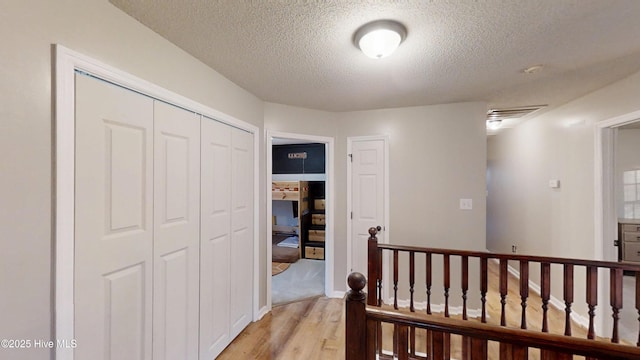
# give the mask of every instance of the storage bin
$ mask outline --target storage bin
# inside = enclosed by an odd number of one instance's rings
[[[324,242],[325,240],[325,231],[323,230],[309,230],[308,237],[308,241],[319,241]]]
[[[314,202],[314,209],[319,210],[324,210],[325,208],[325,199],[315,199]]]
[[[318,247],[312,247],[309,246],[305,247],[305,258],[314,259],[318,259],[323,260],[324,258],[324,248]]]
[[[325,215],[323,214],[312,214],[312,225],[326,225],[325,219]]]

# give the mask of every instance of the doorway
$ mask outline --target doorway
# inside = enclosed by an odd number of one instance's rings
[[[631,127],[637,127],[640,122],[640,111],[602,121],[596,124],[595,149],[595,208],[596,212],[595,225],[595,250],[596,258],[608,261],[618,261],[621,254],[620,250],[614,246],[614,240],[621,246],[618,237],[618,227],[619,217],[625,217],[619,205],[620,191],[622,180],[617,174],[616,166],[617,140],[620,130]],[[625,325],[625,319],[631,320],[637,317],[632,306],[625,306],[620,315],[622,322],[620,326],[620,338],[632,337],[626,340],[635,341],[633,331],[625,334],[625,328],[635,329],[636,324]],[[601,322],[597,328],[601,330],[598,335],[606,336],[612,332],[612,322],[606,311],[606,307],[596,308],[596,317]],[[598,281],[601,285],[598,302],[604,304],[608,304],[609,274],[600,273]],[[624,281],[623,292],[625,299],[635,292],[635,287],[632,281]],[[626,300],[625,304],[633,303]]]
[[[379,243],[388,243],[389,237],[388,227],[389,215],[389,142],[387,136],[367,136],[365,137],[348,137],[347,142],[347,149],[349,158],[347,173],[347,212],[349,217],[347,224],[348,239],[347,256],[349,273],[356,271],[367,275],[367,241],[369,237],[368,229],[372,227],[380,227],[377,236]],[[383,261],[383,277],[388,279],[388,262],[386,257]],[[384,293],[388,299],[387,289],[383,289]]]
[[[267,158],[267,237],[267,304],[269,310],[274,305],[300,300],[307,297],[316,295],[334,296],[333,276],[334,272],[334,232],[333,227],[334,209],[333,158],[334,138],[279,132],[267,130],[266,148]],[[275,158],[282,159],[285,163],[301,164],[302,170],[294,168],[285,171],[274,171]],[[322,164],[312,164],[320,154],[324,160]],[[278,160],[277,168],[281,166],[282,161]],[[319,168],[309,172],[310,167]]]

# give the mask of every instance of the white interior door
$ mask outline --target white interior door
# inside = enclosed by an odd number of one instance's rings
[[[154,239],[153,356],[154,360],[175,359],[198,359],[199,269],[200,194],[200,116],[193,113],[155,100],[154,110]]]
[[[231,256],[231,181],[231,127],[209,119],[203,118],[201,122],[201,222],[201,262],[200,347],[200,359],[214,359],[226,346],[230,340],[230,286]]]
[[[113,85],[81,75],[76,75],[76,99],[75,250],[74,286],[75,320],[75,336],[78,346],[75,350],[75,359],[93,359],[134,360],[152,358],[152,303],[153,173],[153,100],[149,98]]]
[[[378,232],[378,241],[385,244],[385,226],[386,222],[385,213],[386,185],[387,177],[385,173],[387,157],[386,152],[386,138],[365,138],[361,139],[355,138],[349,138],[351,154],[350,186],[351,202],[351,270],[367,275],[367,241],[369,237],[368,228],[380,226],[382,230]]]
[[[232,171],[231,178],[232,186],[231,197],[232,201],[231,236],[231,338],[236,337],[252,320],[253,278],[253,154],[253,138],[251,134],[245,131],[232,128]]]

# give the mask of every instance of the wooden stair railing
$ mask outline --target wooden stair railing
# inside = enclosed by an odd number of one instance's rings
[[[635,308],[640,315],[640,266],[624,263],[491,253],[378,244],[376,228],[371,228],[368,243],[368,278],[367,291],[369,295],[360,300],[364,306],[365,299],[369,307],[359,313],[358,318],[363,319],[362,313],[366,314],[366,322],[361,323],[368,333],[374,330],[379,341],[382,333],[382,322],[394,323],[394,353],[407,351],[411,359],[422,358],[415,353],[415,328],[427,329],[427,342],[441,341],[444,345],[440,352],[428,359],[449,359],[450,333],[463,335],[462,344],[462,357],[466,359],[487,358],[473,356],[478,347],[486,349],[486,340],[497,340],[496,336],[510,334],[515,330],[527,330],[527,302],[529,295],[529,270],[532,263],[540,266],[540,297],[542,301],[542,324],[539,332],[526,331],[542,337],[529,341],[500,341],[500,359],[527,359],[527,347],[541,348],[541,359],[571,359],[566,351],[557,352],[558,345],[542,346],[536,341],[560,341],[566,343],[560,346],[578,346],[582,349],[574,349],[572,354],[585,354],[587,360],[613,357],[601,357],[597,351],[584,353],[584,340],[593,347],[609,351],[608,343],[596,340],[594,320],[598,297],[598,271],[608,271],[610,278],[610,303],[613,322],[611,341],[614,345],[619,343],[619,316],[623,303],[622,278],[625,271],[635,273]],[[382,267],[383,251],[391,253],[393,261],[391,280],[394,301],[393,308],[398,311],[399,253],[408,253],[409,312],[415,313],[414,301],[416,256],[421,256],[425,261],[426,315],[432,314],[431,303],[433,276],[441,274],[444,293],[444,318],[420,320],[420,326],[408,322],[406,330],[400,318],[385,316],[380,318],[372,307],[380,307],[382,303]],[[586,303],[588,310],[589,322],[586,339],[572,338],[571,316],[574,299],[574,275],[576,268],[584,268],[586,285]],[[481,331],[490,331],[492,335],[467,335],[469,330],[460,330],[457,321],[467,321],[467,299],[469,287],[469,258],[479,260],[479,284],[481,309],[479,322],[469,322],[470,330],[479,324]],[[563,294],[565,319],[564,336],[549,334],[548,309],[551,297],[551,265],[562,265]],[[507,328],[506,312],[508,288],[508,261],[518,262],[520,275],[519,288],[521,314],[520,319],[520,329]],[[487,324],[488,260],[497,260],[499,270],[500,326]],[[453,257],[460,258],[462,303],[462,320],[449,319],[449,297],[451,282],[451,261]],[[372,351],[379,357],[384,358],[380,342],[368,343],[367,351]],[[348,280],[351,287],[350,295],[362,283],[362,290],[367,280],[363,277],[352,280]],[[640,349],[633,346],[619,345],[634,356],[626,359],[640,359]],[[434,256],[441,257],[443,265],[442,272],[433,268]],[[349,302],[347,304],[347,346],[349,349]],[[410,343],[408,347],[400,344],[406,337]],[[440,324],[440,320],[456,320],[452,323]],[[640,331],[637,344],[640,346]],[[376,357],[366,356],[370,360]],[[347,356],[352,359],[361,359]]]
[[[433,333],[427,345],[430,349],[428,358],[436,360],[445,359],[445,346],[444,335],[449,334],[461,335],[469,340],[470,350],[464,359],[488,359],[487,341],[495,341],[505,345],[512,351],[503,353],[500,358],[517,359],[526,359],[526,354],[519,354],[512,349],[539,348],[546,352],[546,359],[572,359],[572,355],[581,355],[591,359],[612,360],[640,359],[640,348],[632,346],[532,331],[505,327],[457,319],[437,317],[419,313],[401,313],[366,305],[366,294],[362,291],[367,280],[361,273],[352,273],[348,279],[349,289],[346,299],[346,360],[365,360],[376,359],[377,352],[376,339],[379,335],[378,323],[390,323],[395,326],[397,333],[393,354],[379,356],[379,358],[414,359],[409,353],[409,329],[416,328],[429,330]]]

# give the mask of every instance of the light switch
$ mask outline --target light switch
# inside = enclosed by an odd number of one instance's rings
[[[556,179],[551,179],[553,180],[549,180],[549,187],[555,189],[560,188],[560,181]]]
[[[472,210],[472,199],[460,199],[460,209],[463,210]]]

